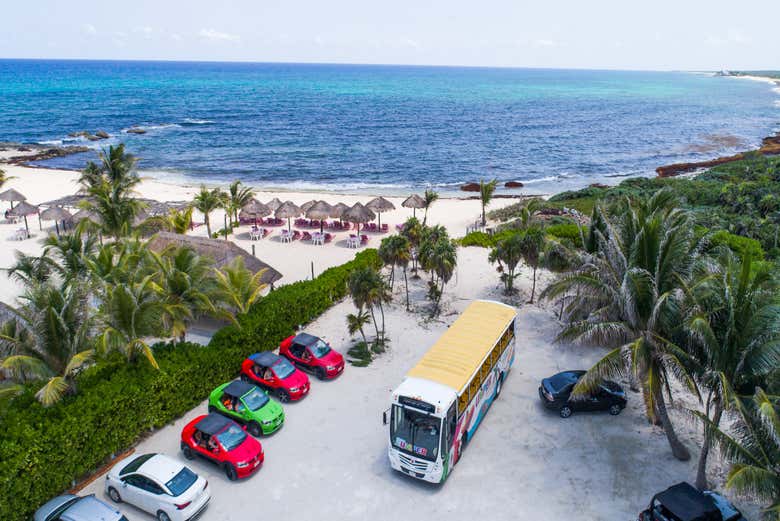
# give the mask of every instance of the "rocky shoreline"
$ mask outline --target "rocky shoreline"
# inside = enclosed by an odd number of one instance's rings
[[[29,162],[41,161],[91,151],[92,149],[86,146],[71,146],[61,147],[33,144],[27,144],[0,142],[0,152],[7,152],[16,153],[19,155],[10,155],[1,162],[13,165],[28,166]]]
[[[762,145],[757,149],[745,151],[729,156],[720,157],[715,159],[697,162],[679,163],[657,167],[656,169],[657,176],[662,178],[672,177],[702,169],[709,168],[723,164],[741,160],[745,158],[748,154],[758,154],[766,156],[780,155],[780,131],[776,135],[767,137],[762,140]]]

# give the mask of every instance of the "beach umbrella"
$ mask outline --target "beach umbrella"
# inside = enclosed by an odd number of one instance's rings
[[[416,194],[413,194],[403,201],[402,206],[408,208],[413,208],[413,216],[416,216],[416,209],[420,208],[421,209],[425,207],[425,200],[420,196]]]
[[[8,215],[15,217],[23,217],[25,223],[27,239],[30,237],[28,221],[27,220],[27,216],[37,214],[39,210],[38,207],[30,204],[25,201],[21,201],[15,208],[9,210]]]
[[[310,200],[310,201],[303,203],[300,207],[303,213],[307,212],[310,207],[317,203],[317,201],[315,200]]]
[[[8,189],[0,194],[0,200],[9,201],[11,205],[11,209],[15,208],[14,207],[13,202],[21,202],[26,200],[26,197],[19,192],[14,189]]]
[[[336,204],[331,207],[330,217],[336,219],[340,219],[341,221],[342,216],[350,207],[342,202]]]
[[[252,200],[243,207],[239,216],[241,218],[253,218],[256,226],[257,223],[257,219],[264,217],[272,213],[272,210],[268,206],[253,198]]]
[[[87,195],[77,193],[72,195],[65,196],[60,198],[42,203],[40,206],[51,207],[77,207],[83,201],[88,199]]]
[[[274,198],[266,204],[267,207],[273,212],[274,212],[282,205],[282,201],[278,198]]]
[[[381,213],[396,209],[393,203],[381,196],[373,199],[366,204],[366,207],[376,212],[378,220],[378,224],[381,229]]]
[[[59,224],[60,221],[66,221],[72,219],[72,214],[66,210],[58,206],[54,206],[42,211],[39,215],[39,219],[44,220],[51,220],[55,221],[56,232],[58,236],[60,235]]]
[[[76,223],[79,223],[84,220],[88,220],[96,225],[100,225],[101,222],[98,214],[92,210],[82,209],[77,212],[72,216],[71,220]]]
[[[306,217],[310,219],[316,219],[320,220],[320,232],[323,233],[323,220],[329,218],[331,211],[331,206],[324,201],[317,201],[306,210]]]
[[[342,214],[342,219],[351,222],[360,224],[368,222],[374,219],[375,215],[373,211],[360,203],[358,202]],[[359,232],[359,225],[358,230]]]
[[[296,217],[300,216],[303,212],[300,208],[290,201],[286,201],[276,209],[275,214],[275,218],[285,219],[285,217],[288,221],[288,231],[291,231],[290,219]]]

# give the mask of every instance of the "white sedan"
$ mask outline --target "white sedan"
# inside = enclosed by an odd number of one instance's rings
[[[113,467],[106,477],[105,492],[115,503],[126,502],[153,515],[160,521],[186,521],[194,518],[206,507],[210,499],[207,481],[176,460],[161,454],[146,454],[130,456]]]

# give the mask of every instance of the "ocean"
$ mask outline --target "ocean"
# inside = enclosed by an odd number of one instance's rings
[[[709,158],[757,145],[762,138],[780,129],[780,89],[767,83],[699,73],[665,72],[292,64],[0,60],[0,141],[86,145],[96,149],[120,142],[140,158],[139,170],[146,176],[177,182],[212,184],[239,179],[259,189],[316,190],[402,194],[428,187],[454,194],[461,183],[494,178],[524,182],[526,193],[549,193],[600,183],[613,184],[627,176],[652,175],[658,165]],[[79,169],[96,154],[92,152],[42,162],[43,166]],[[98,143],[67,137],[70,132],[104,130],[112,137]],[[125,132],[136,126],[148,131],[141,136]]]

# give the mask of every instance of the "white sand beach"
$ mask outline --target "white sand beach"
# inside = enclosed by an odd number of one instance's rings
[[[279,238],[280,226],[264,239],[252,242],[249,237],[249,226],[241,226],[230,239],[250,252],[254,244],[256,256],[283,274],[280,285],[311,277],[313,263],[315,276],[330,267],[342,264],[352,258],[358,250],[346,246],[347,231],[335,232],[335,238],[331,243],[320,246],[302,242],[282,243]],[[2,190],[13,188],[26,196],[29,203],[36,205],[75,193],[79,189],[78,182],[79,173],[73,171],[28,167],[2,163],[12,153],[0,151],[0,166],[11,179]],[[464,236],[467,227],[480,217],[481,207],[478,200],[441,197],[429,210],[428,223],[444,225],[453,237]],[[15,231],[24,225],[23,221],[13,224],[0,221],[0,239],[6,246],[0,250],[0,269],[7,269],[14,263],[16,250],[29,254],[40,254],[42,250],[41,240],[55,231],[54,221],[43,221],[41,231],[37,215],[27,218],[33,238],[20,241],[14,240]],[[256,187],[256,199],[266,202],[276,197],[283,201],[290,200],[298,205],[313,199],[326,201],[331,204],[342,202],[350,206],[356,202],[367,203],[375,194],[357,195],[308,192],[264,192],[261,187]],[[146,178],[138,189],[137,196],[160,201],[190,201],[199,189],[199,185],[179,185]],[[414,213],[410,209],[401,207],[404,198],[387,197],[397,209],[381,214],[382,223],[388,223],[390,232],[395,231],[395,225],[403,222]],[[10,304],[21,289],[15,282],[3,276],[0,280],[0,300]],[[211,215],[212,231],[223,228],[224,211],[218,210]],[[517,199],[494,199],[489,209],[499,208],[517,201]],[[369,233],[369,247],[376,247],[386,234]],[[206,226],[199,226],[189,233],[198,236],[206,236]],[[203,223],[203,216],[195,212],[194,221]],[[3,211],[9,208],[8,203],[2,203]],[[422,219],[422,211],[417,209],[417,215]]]

